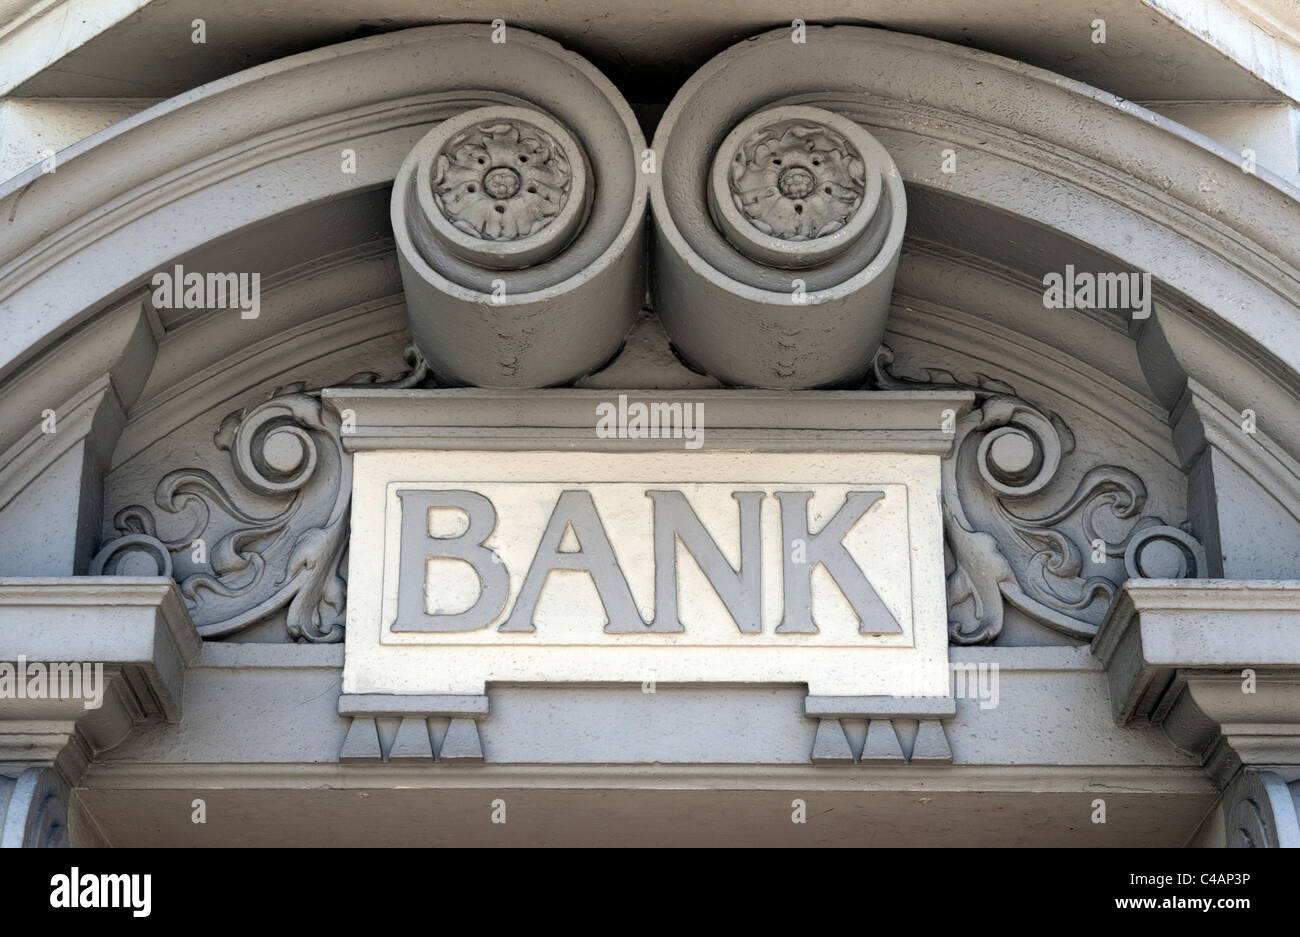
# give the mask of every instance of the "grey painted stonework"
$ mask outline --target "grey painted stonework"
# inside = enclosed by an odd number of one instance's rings
[[[429,35],[445,84],[471,91],[438,95],[442,120],[417,143],[398,170],[392,193],[392,222],[413,338],[441,381],[484,386],[543,386],[571,382],[607,362],[618,350],[644,293],[643,218],[646,207],[646,176],[637,167],[646,145],[629,106],[603,75],[579,57],[538,36],[519,31],[504,57],[490,27],[445,28]],[[510,106],[523,95],[533,103],[529,108]]]
[[[808,104],[830,98],[841,112],[845,107],[820,57],[803,55],[786,33],[772,33],[722,53],[693,76],[674,97],[658,126],[653,146],[662,164],[650,187],[654,222],[652,295],[656,311],[682,356],[728,384],[781,388],[803,388],[860,383],[883,336],[907,215],[903,182],[889,152],[869,133],[842,114]],[[788,89],[806,85],[808,71],[824,84],[824,95],[784,97]]]
[[[1128,101],[1021,62],[904,33],[850,26],[772,29],[694,63],[654,111],[634,111],[617,82],[575,51],[513,24],[409,28],[279,59],[162,101],[0,186],[0,780],[0,846],[322,843],[481,843],[480,804],[508,797],[513,842],[593,844],[608,841],[784,843],[790,798],[812,798],[896,844],[1300,846],[1295,804],[1300,777],[1300,242],[1300,192],[1266,170],[1242,172],[1238,154]],[[933,578],[907,608],[843,542],[897,501],[882,468],[908,459],[933,471],[933,487],[908,485],[912,538],[890,541]],[[1150,274],[1146,309],[1045,305],[1045,274]],[[201,275],[259,275],[258,313],[159,300],[153,277],[179,267]],[[547,629],[530,618],[555,590],[591,589],[610,623],[547,659]],[[936,693],[851,685],[923,632]],[[429,562],[471,561],[484,614],[437,613],[423,574]],[[101,698],[4,688],[18,665],[102,667]],[[702,408],[698,449],[625,422],[628,404]],[[861,622],[841,663],[815,652],[835,587]],[[704,595],[728,636],[684,664]],[[223,831],[188,823],[194,795],[224,810]],[[462,513],[466,532],[439,535],[429,513]],[[639,654],[661,655],[661,681],[627,669]],[[613,436],[599,431],[602,405],[621,415]],[[1096,797],[1110,805],[1106,825],[1087,821]],[[797,648],[751,664],[783,639]]]

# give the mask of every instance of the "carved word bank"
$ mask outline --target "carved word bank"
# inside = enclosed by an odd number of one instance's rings
[[[481,692],[485,680],[814,680],[823,668],[828,682],[864,693],[885,674],[929,654],[930,632],[943,660],[945,626],[937,475],[927,456],[859,457],[660,453],[628,455],[548,453],[484,455],[476,478],[450,469],[471,460],[466,452],[428,461],[429,477],[401,466],[424,461],[423,454],[361,453],[358,457],[354,518],[374,518],[355,524],[349,564],[356,574],[350,590],[348,663],[382,683],[349,692]],[[732,475],[711,473],[694,460],[709,460]],[[791,469],[806,462],[811,476]]]
[[[500,631],[531,633],[547,587],[557,594],[546,601],[553,616],[579,623],[602,619],[604,633],[684,633],[683,615],[704,627],[708,619],[730,620],[741,634],[763,633],[763,581],[779,571],[783,593],[776,633],[817,634],[821,631],[813,616],[813,602],[848,605],[862,634],[898,634],[903,630],[862,568],[881,565],[864,546],[856,558],[847,538],[888,495],[883,488],[847,490],[818,532],[810,532],[811,490],[774,491],[744,489],[728,492],[734,503],[734,536],[725,538],[739,562],[729,559],[683,490],[614,485],[598,489],[568,488],[558,491],[539,539],[534,530],[520,531],[526,543],[538,542],[524,576],[513,576],[498,552],[490,546],[500,518],[489,495],[466,489],[396,489],[401,506],[401,551],[395,631],[466,632],[494,626]],[[601,494],[608,513],[637,513],[637,494],[650,500],[649,564],[653,572],[654,615],[644,621],[595,500]],[[680,608],[679,546],[688,554],[725,610],[724,616],[701,615],[702,600]],[[764,551],[762,515],[773,499],[779,504],[779,539]],[[465,521],[459,534],[434,534],[433,516],[450,511]],[[718,485],[696,486],[696,502],[715,501]],[[777,549],[782,559],[775,571],[764,569],[763,554]],[[639,560],[645,557],[647,544],[636,544],[627,551]],[[819,566],[826,574],[819,590],[813,588],[813,573]],[[583,573],[588,582],[551,575],[555,572]],[[499,500],[512,501],[509,489],[496,488]],[[871,541],[868,531],[853,541],[860,546]],[[703,598],[698,589],[687,588],[691,601]],[[467,566],[478,582],[464,583]],[[467,605],[464,600],[466,583],[473,596]]]

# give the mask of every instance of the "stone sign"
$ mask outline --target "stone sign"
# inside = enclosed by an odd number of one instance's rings
[[[510,451],[472,448],[475,440],[435,435],[421,449],[409,428],[368,427],[362,399],[354,449],[345,694],[483,694],[490,682],[806,683],[811,694],[834,696],[929,696],[947,693],[947,626],[942,535],[938,409],[932,438],[898,432],[898,451],[790,451],[746,451],[724,426],[721,450],[622,451],[614,439],[581,452],[549,445]],[[882,450],[887,438],[851,447]]]

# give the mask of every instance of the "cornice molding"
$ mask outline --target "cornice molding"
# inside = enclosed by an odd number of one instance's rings
[[[157,721],[178,722],[180,717],[185,672],[198,655],[201,643],[172,581],[153,577],[0,577],[0,661],[33,665],[69,664],[103,669],[102,704],[88,709],[86,696],[64,697],[46,691],[34,697],[12,695],[0,700],[0,762],[56,766],[69,784],[75,785],[89,763],[101,753],[121,743],[140,724]]]
[[[431,772],[426,765],[304,763],[276,764],[117,764],[92,766],[82,784],[95,790],[310,789],[330,787],[360,790],[382,788],[501,790],[515,788],[575,789],[627,788],[653,790],[929,791],[1080,792],[1094,794],[1110,791],[1141,790],[1173,794],[1206,795],[1215,790],[1202,771],[1194,767],[1149,766],[999,765],[950,765],[938,771],[928,765],[766,765],[757,774],[752,766],[644,765],[483,765],[472,771]]]
[[[1213,580],[1180,581],[1135,579],[1128,581],[1115,599],[1092,645],[1094,653],[1107,669],[1114,715],[1120,725],[1160,724],[1176,746],[1199,757],[1222,787],[1241,766],[1288,766],[1300,776],[1300,581]]]
[[[538,444],[590,451],[645,451],[682,448],[682,440],[601,438],[596,434],[598,404],[617,404],[621,394],[630,402],[703,405],[707,423],[704,448],[758,451],[872,451],[948,453],[954,435],[942,429],[945,409],[956,415],[968,407],[974,396],[965,389],[910,391],[891,393],[848,391],[623,390],[563,389],[525,392],[479,389],[445,389],[433,391],[377,390],[334,388],[323,391],[323,397],[337,412],[352,411],[356,428],[342,437],[343,448],[349,452],[411,448],[522,449]]]
[[[0,631],[5,661],[20,653],[30,660],[110,662],[119,666],[139,666],[145,671],[149,686],[159,702],[158,714],[172,721],[179,715],[183,671],[197,656],[201,643],[173,581],[160,577],[98,576],[66,577],[0,577],[0,613],[5,617],[5,629]],[[117,618],[117,627],[109,626]]]

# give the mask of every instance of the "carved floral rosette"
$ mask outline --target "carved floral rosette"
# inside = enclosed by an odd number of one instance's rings
[[[569,153],[551,134],[520,119],[501,118],[497,120],[478,120],[449,138],[435,160],[431,183],[440,216],[471,238],[488,241],[515,241],[529,238],[551,225],[569,205],[572,195],[580,201],[586,186],[586,172],[580,162],[576,182]]]
[[[764,121],[733,144],[734,153],[728,162],[727,187],[732,203],[750,225],[767,235],[783,240],[798,242],[814,241],[842,230],[860,215],[867,189],[865,160],[846,137],[822,122],[791,120]],[[718,152],[725,154],[729,149],[725,143]],[[878,174],[873,177],[878,195]]]
[[[1021,398],[1011,386],[980,374],[965,382],[945,371],[930,368],[905,378],[893,371],[893,351],[883,345],[875,359],[873,384],[879,389],[965,388],[976,392],[976,405],[963,414],[953,414],[954,449],[943,465],[943,504],[951,643],[962,645],[993,643],[1003,630],[1006,602],[1033,620],[1069,638],[1086,641],[1095,634],[1118,587],[1128,578],[1199,578],[1207,574],[1203,547],[1189,533],[1145,512],[1148,490],[1139,475],[1119,465],[1097,465],[1085,471],[1071,494],[1044,511],[1040,506],[1075,446],[1073,433],[1060,417]]]
[[[335,643],[343,638],[346,600],[346,561],[351,493],[351,461],[340,445],[340,416],[321,402],[319,391],[296,384],[277,389],[267,402],[227,414],[213,435],[214,455],[225,453],[238,486],[228,486],[206,467],[186,467],[167,473],[155,488],[153,508],[134,504],[117,511],[112,522],[120,536],[104,545],[92,563],[91,574],[158,575],[174,577],[197,629],[205,639],[234,635],[283,611],[288,638],[309,642]],[[407,348],[409,372],[382,384],[373,373],[354,375],[344,383],[399,388],[417,386],[427,377],[427,367],[413,348]]]

